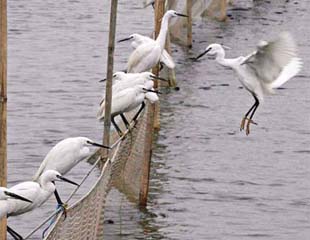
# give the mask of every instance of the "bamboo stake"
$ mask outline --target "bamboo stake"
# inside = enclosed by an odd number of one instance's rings
[[[189,17],[187,19],[187,45],[190,49],[192,46],[192,0],[187,0],[186,4],[186,8],[187,14]]]
[[[114,58],[115,40],[116,22],[117,10],[118,0],[111,0],[110,22],[109,31],[108,57],[107,64],[107,76],[105,96],[105,109],[104,126],[103,143],[105,146],[109,146],[110,142],[110,134],[111,116],[111,112],[112,90],[112,85],[113,67],[114,61],[113,56]],[[106,149],[106,154],[108,157],[108,150]]]
[[[0,41],[0,55],[1,59],[0,70],[1,85],[0,94],[0,154],[0,186],[6,186],[7,182],[7,118],[7,74],[7,5],[6,0],[0,0],[0,34],[1,32]],[[0,240],[6,240],[6,219],[4,218],[0,223]]]
[[[165,0],[156,0],[155,3],[155,39],[156,39],[160,31],[162,17],[163,17],[165,10]],[[160,118],[159,114],[160,108],[159,102],[155,104],[154,115],[154,128],[155,130],[159,130],[160,128]],[[153,74],[157,75],[158,77],[159,71],[159,64],[153,68]],[[154,89],[159,88],[159,82],[157,79],[154,83]]]

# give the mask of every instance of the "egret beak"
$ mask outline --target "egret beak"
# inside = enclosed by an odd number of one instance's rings
[[[87,143],[92,145],[95,146],[108,149],[112,149],[110,147],[102,145],[98,143],[87,141]]]
[[[158,94],[163,94],[159,91],[148,89],[143,88],[144,91],[148,92],[152,92]]]
[[[27,202],[32,203],[32,201],[28,199],[23,197],[11,192],[5,191],[4,190],[4,194],[12,198],[20,200]]]
[[[70,180],[59,175],[55,176],[62,181],[69,183],[73,185],[79,186],[80,185]]]
[[[197,60],[203,56],[211,50],[211,48],[208,48],[208,49],[199,55],[195,58],[193,58],[193,60]]]
[[[151,78],[155,80],[156,78],[156,80],[160,80],[163,81],[168,82],[168,80],[155,75],[150,75],[150,79]]]
[[[118,43],[130,40],[134,37],[130,36],[132,37],[125,38],[118,41]]]
[[[190,16],[186,15],[180,13],[176,13],[176,15],[183,17],[188,17]]]
[[[107,80],[106,78],[99,80],[99,82],[103,82]]]

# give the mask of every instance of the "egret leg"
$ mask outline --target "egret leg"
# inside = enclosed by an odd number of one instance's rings
[[[124,115],[124,114],[121,113],[120,115],[127,129],[129,129],[130,125],[128,121]]]
[[[23,237],[20,235],[18,233],[8,226],[7,227],[7,232],[16,240],[23,240]]]
[[[240,126],[240,131],[244,130],[245,122],[248,118],[248,116],[252,111],[258,104],[259,102],[256,96],[254,94],[253,96],[255,100],[255,102],[245,115],[242,119]],[[253,121],[251,122],[255,124]]]
[[[61,199],[57,190],[55,188],[54,194],[59,207],[62,207],[63,209],[65,219],[67,216],[67,212],[65,204],[63,203]]]
[[[140,114],[144,108],[145,107],[145,103],[143,101],[140,108],[133,118],[132,121],[136,122],[137,119]]]
[[[246,135],[249,135],[250,131],[250,123],[257,124],[253,121],[252,120],[252,119],[259,105],[259,100],[255,97],[256,102],[255,105],[255,106],[251,114],[249,119],[248,120],[246,128]]]
[[[113,118],[112,116],[111,121],[118,133],[121,138],[123,135],[123,133],[119,127],[116,123],[114,119],[114,116]]]

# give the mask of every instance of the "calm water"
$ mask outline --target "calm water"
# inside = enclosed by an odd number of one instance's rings
[[[231,18],[227,23],[220,23],[210,20],[196,20],[193,29],[194,47],[189,51],[175,45],[173,55],[177,64],[176,70],[180,91],[171,91],[162,97],[162,126],[154,152],[149,203],[147,211],[141,212],[115,190],[110,195],[109,207],[106,216],[115,223],[106,225],[105,239],[236,239],[294,239],[307,240],[310,236],[310,164],[309,71],[307,67],[310,63],[309,24],[310,4],[306,1],[259,1],[255,4],[239,0],[230,12]],[[9,12],[9,72],[8,132],[9,186],[31,178],[45,155],[56,142],[70,136],[87,136],[95,140],[101,140],[102,127],[94,118],[104,87],[97,81],[105,76],[109,1],[51,1],[32,0],[28,1],[8,1]],[[299,76],[289,82],[274,96],[266,97],[265,103],[259,107],[255,119],[260,125],[253,127],[249,136],[239,132],[239,124],[242,116],[252,104],[253,99],[240,85],[232,71],[219,66],[213,61],[206,58],[195,64],[187,59],[201,52],[211,42],[221,42],[233,48],[226,55],[232,57],[251,52],[259,39],[271,39],[283,30],[289,30],[296,37],[305,67]],[[141,1],[120,1],[119,8],[117,40],[135,32],[150,34],[153,24],[152,9],[141,9]],[[23,234],[27,233],[51,211],[54,198],[44,208],[9,221],[10,225]],[[116,46],[115,69],[123,69],[131,49],[125,44]],[[91,167],[86,162],[73,169],[69,176],[76,180]],[[64,196],[71,188],[62,184],[61,192]]]

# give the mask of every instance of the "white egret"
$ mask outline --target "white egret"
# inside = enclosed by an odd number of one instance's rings
[[[5,216],[15,216],[23,214],[41,206],[45,202],[48,200],[51,195],[55,192],[56,188],[54,182],[57,181],[62,181],[67,182],[74,185],[79,185],[72,181],[62,177],[60,173],[56,171],[52,170],[48,170],[43,173],[40,179],[39,183],[32,181],[23,182],[18,184],[8,189],[18,195],[24,196],[25,198],[30,200],[30,202],[13,199],[9,199],[4,201],[0,201],[0,219]],[[12,229],[9,227],[7,227],[8,232],[12,235],[14,239],[22,239],[22,237]],[[62,204],[60,198],[58,204]]]
[[[127,38],[122,39],[117,42],[121,42],[129,40],[132,40],[131,46],[135,49],[139,46],[143,44],[148,43],[155,44],[155,40],[149,37],[141,35],[142,34],[133,33],[135,34],[132,34]],[[166,65],[168,68],[173,69],[175,68],[175,64],[172,58],[168,52],[167,52],[164,48],[160,57],[160,62]]]
[[[136,85],[136,86],[122,90],[113,94],[112,98],[111,115],[111,121],[120,136],[124,135],[123,134],[121,130],[116,123],[114,119],[117,115],[120,115],[125,124],[128,129],[129,125],[129,124],[127,120],[123,114],[124,113],[128,112],[134,109],[140,105],[144,105],[144,100],[146,91],[147,92],[153,92],[158,93],[157,91],[146,89],[144,85]],[[100,122],[104,120],[105,112],[105,102],[103,101],[100,105],[100,106],[99,110],[97,114],[97,118]],[[142,110],[143,108],[141,109],[140,107],[140,109],[136,115],[134,116],[133,120],[134,122]]]
[[[47,154],[33,178],[34,181],[38,181],[41,175],[47,170],[54,170],[58,171],[62,175],[64,175],[72,169],[76,165],[80,162],[84,160],[89,156],[91,152],[89,147],[92,146],[104,148],[109,148],[109,147],[96,143],[88,138],[84,137],[74,137],[72,138],[67,138],[57,143]]]
[[[143,43],[136,48],[130,56],[128,61],[127,68],[127,72],[129,73],[133,72],[134,73],[146,71],[150,69],[158,63],[162,54],[163,50],[165,46],[166,37],[168,30],[168,23],[170,18],[178,16],[185,17],[189,17],[179,13],[173,10],[168,10],[164,15],[161,24],[161,28],[158,36],[154,42]]]
[[[234,59],[225,59],[225,52],[223,48],[220,44],[212,44],[208,46],[204,52],[194,59],[196,60],[206,54],[209,55],[216,56],[216,61],[223,66],[229,67],[236,71],[236,72],[243,87],[251,93],[255,100],[254,105],[250,108],[241,121],[240,130],[244,130],[245,124],[247,120],[246,129],[246,134],[250,134],[250,123],[256,124],[252,119],[256,110],[263,98],[264,93],[274,93],[273,89],[280,87],[283,84],[296,75],[301,70],[302,64],[301,59],[297,57],[297,48],[294,40],[290,33],[284,32],[275,40],[270,42],[262,41],[259,44],[256,51],[245,57],[242,56]]]

